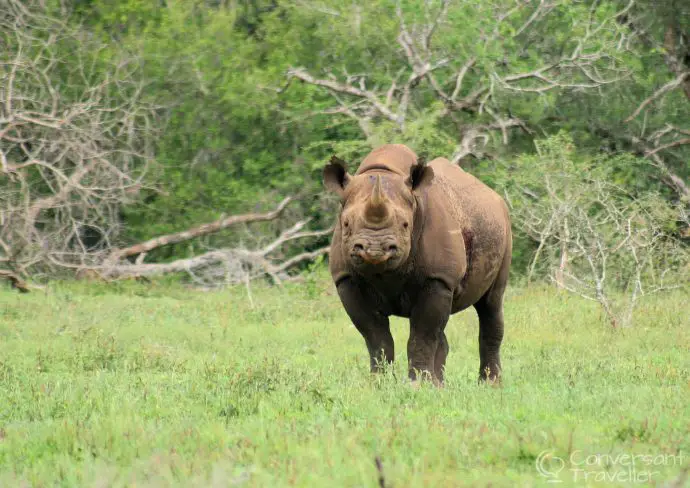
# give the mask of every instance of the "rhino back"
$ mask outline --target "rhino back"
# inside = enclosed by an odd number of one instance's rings
[[[466,308],[483,296],[493,283],[510,249],[510,225],[507,207],[499,195],[476,178],[443,158],[437,158],[429,164],[434,170],[434,179],[425,196],[427,217],[420,248],[426,270],[432,277],[439,275],[455,290],[453,312]]]
[[[401,176],[406,177],[410,174],[411,167],[417,163],[417,156],[411,149],[404,145],[400,144],[388,144],[377,148],[367,155],[358,168],[356,174],[360,174],[373,169],[386,169]]]

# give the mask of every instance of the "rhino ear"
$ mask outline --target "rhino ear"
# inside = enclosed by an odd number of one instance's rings
[[[407,185],[411,188],[412,191],[417,191],[431,184],[434,177],[434,173],[432,168],[426,165],[426,161],[424,157],[419,157],[416,164],[411,167],[409,176],[406,180]]]
[[[342,197],[345,189],[351,178],[346,169],[345,162],[336,156],[334,154],[331,158],[328,164],[323,168],[323,181],[326,188]]]

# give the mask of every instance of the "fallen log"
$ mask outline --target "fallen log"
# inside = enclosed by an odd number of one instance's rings
[[[14,273],[8,270],[0,270],[0,277],[9,281],[12,287],[22,293],[28,293],[30,290],[29,286],[27,283]]]

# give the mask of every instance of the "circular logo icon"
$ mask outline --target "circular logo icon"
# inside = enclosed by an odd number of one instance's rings
[[[562,482],[559,477],[559,473],[564,469],[565,463],[563,459],[557,456],[554,456],[552,450],[545,450],[540,453],[536,459],[536,470],[541,476],[547,478],[547,481],[551,483],[558,483]]]

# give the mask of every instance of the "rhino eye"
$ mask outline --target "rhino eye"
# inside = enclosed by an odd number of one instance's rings
[[[408,222],[404,222],[403,225],[403,226],[406,230],[409,226],[409,223]]]
[[[349,226],[349,222],[347,221],[345,221],[343,225],[344,225],[345,228],[348,228]]]

